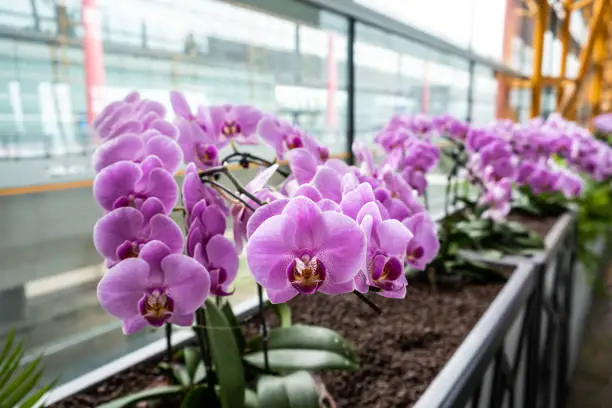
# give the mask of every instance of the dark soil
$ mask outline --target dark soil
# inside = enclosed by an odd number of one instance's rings
[[[525,215],[526,214],[510,213],[507,218],[510,221],[514,221],[519,223],[525,226],[525,227],[541,236],[543,239],[548,234],[555,224],[559,217],[540,217]]]
[[[298,298],[291,302],[292,312],[294,322],[324,326],[335,329],[354,346],[360,361],[360,368],[356,373],[337,372],[323,373],[322,377],[330,394],[335,398],[338,408],[405,408],[415,403],[439,371],[448,360],[490,304],[503,285],[464,286],[460,289],[433,292],[427,285],[417,285],[410,287],[405,300],[401,301],[388,299],[375,295],[371,297],[384,312],[379,316],[355,296],[319,296]]]
[[[458,289],[433,291],[428,285],[416,284],[410,287],[405,300],[393,300],[374,295],[370,298],[384,311],[381,315],[377,314],[354,295],[331,296],[319,295],[297,298],[290,302],[294,323],[318,325],[334,329],[346,338],[354,347],[359,357],[360,367],[356,373],[338,372],[320,373],[330,394],[335,398],[338,408],[403,408],[412,406],[450,357],[493,300],[503,285],[467,285]],[[141,390],[160,380],[160,373],[154,363],[147,363],[135,367],[85,392],[51,406],[51,408],[88,408],[129,393]],[[247,332],[253,333],[258,320],[254,318],[247,326]],[[269,311],[269,323],[275,326],[277,318]]]

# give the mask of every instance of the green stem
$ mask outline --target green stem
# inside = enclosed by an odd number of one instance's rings
[[[167,361],[171,364],[173,359],[172,338],[172,326],[170,323],[166,323],[165,326],[166,351],[166,357]]]

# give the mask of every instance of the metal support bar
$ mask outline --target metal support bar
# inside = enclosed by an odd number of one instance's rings
[[[572,4],[571,4],[570,5],[570,9],[573,11],[574,10],[579,10],[583,8],[588,6],[593,3],[593,0],[579,0]]]
[[[347,40],[348,47],[347,52],[347,113],[346,122],[347,140],[347,151],[349,154],[348,160],[349,164],[354,164],[354,156],[352,148],[354,140],[355,130],[355,101],[356,97],[355,92],[355,76],[356,66],[355,62],[356,26],[356,20],[350,17],[348,21]]]
[[[566,116],[575,109],[578,97],[581,92],[585,82],[585,79],[594,47],[597,30],[602,26],[604,13],[608,4],[608,0],[596,0],[594,7],[594,12],[589,24],[589,28],[587,40],[580,54],[579,67],[576,81],[576,85],[570,94],[563,102],[560,107],[561,113]]]
[[[467,113],[466,120],[468,123],[472,121],[473,117],[474,93],[474,83],[475,67],[475,63],[472,59],[469,61],[468,76],[469,74],[468,81],[467,104]]]
[[[572,78],[561,77],[547,76],[542,76],[540,82],[542,86],[546,87],[566,85],[573,84],[576,80]],[[512,87],[519,88],[531,88],[533,85],[533,81],[529,78],[511,78],[501,75],[497,78]]]
[[[533,38],[532,42],[533,54],[532,87],[530,114],[531,117],[535,117],[540,114],[541,106],[542,84],[542,65],[543,59],[544,37],[547,26],[549,11],[549,5],[547,0],[540,0],[538,9],[534,20],[533,21]]]
[[[569,31],[572,8],[571,10],[572,0],[564,0],[563,6],[564,14],[564,18],[560,27],[559,34],[561,45],[560,77],[565,77],[567,69],[567,56],[569,52],[570,42],[570,31]],[[563,100],[564,86],[561,82],[557,87],[556,102],[557,110]]]
[[[595,34],[595,42],[593,52],[593,58],[594,68],[592,74],[589,93],[589,103],[592,109],[591,116],[597,116],[601,111],[601,98],[603,83],[603,63],[606,53],[606,49],[607,31],[603,25],[601,25]]]

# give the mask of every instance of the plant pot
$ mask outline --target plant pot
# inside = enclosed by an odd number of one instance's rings
[[[559,406],[567,389],[570,362],[575,356],[576,343],[570,329],[577,320],[572,315],[576,258],[576,221],[573,213],[567,212],[543,229],[542,219],[531,224],[526,216],[521,219],[523,225],[544,235],[545,249],[526,256],[506,256],[499,259],[490,259],[474,251],[462,251],[469,258],[499,265],[516,265],[516,270],[496,300],[419,402],[416,407],[454,407],[463,406],[468,402],[477,407],[518,406]]]
[[[330,328],[337,331],[355,347],[360,363],[358,371],[353,373],[336,371],[319,373],[330,394],[335,398],[338,407],[409,406],[416,401],[437,373],[452,356],[465,337],[499,294],[504,293],[503,284],[480,285],[468,285],[450,290],[434,290],[430,286],[418,283],[410,286],[405,300],[387,299],[374,294],[369,297],[383,310],[382,314],[377,314],[353,295],[333,296],[318,295],[296,298],[290,302],[294,324],[311,324]],[[57,408],[94,406],[103,401],[103,393],[117,394],[123,390],[128,391],[125,381],[137,382],[133,376],[155,367],[154,359],[162,360],[161,350],[157,355],[126,372],[117,374],[98,384],[53,406]],[[255,316],[251,321],[244,323],[247,331],[255,331],[258,322]],[[277,324],[276,315],[269,309],[268,320],[271,325]],[[155,381],[155,374],[148,374],[148,381]]]
[[[423,284],[412,284],[404,301],[388,300],[374,294],[370,296],[384,312],[379,316],[352,295],[301,297],[290,301],[294,323],[315,324],[336,330],[354,345],[360,360],[360,367],[356,373],[334,372],[320,373],[323,381],[339,407],[415,406],[419,408],[476,406],[494,407],[513,402],[514,406],[554,406],[561,400],[580,337],[574,332],[581,329],[585,311],[585,302],[576,308],[571,290],[574,286],[573,214],[565,214],[556,221],[546,236],[546,249],[529,258],[509,257],[493,262],[506,267],[512,266],[513,271],[505,285],[469,285],[451,290],[441,289],[437,291]],[[96,405],[74,404],[88,394],[91,399],[107,384],[119,383],[122,375],[115,375],[113,379],[104,381],[81,395],[67,399],[54,407],[85,407]],[[253,316],[255,309],[241,311],[240,316],[243,320]],[[143,364],[151,364],[151,359],[161,360],[163,347]],[[276,316],[269,311],[269,323],[276,324]],[[244,324],[254,329],[255,320]],[[579,308],[580,312],[570,317],[570,313]],[[600,242],[600,252],[606,251]],[[588,292],[583,284],[580,290]]]

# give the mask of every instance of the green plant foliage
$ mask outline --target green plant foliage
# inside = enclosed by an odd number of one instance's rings
[[[299,371],[283,377],[268,376],[264,376],[259,379],[257,387],[257,391],[260,407],[281,408],[318,408],[321,406],[316,384],[312,376],[307,371]]]
[[[205,368],[200,355],[198,348],[194,347],[187,347],[181,350],[182,363],[175,362],[171,363],[165,362],[160,363],[159,367],[166,371],[171,372],[175,383],[184,387],[188,387],[200,383],[205,378],[206,374]]]
[[[291,372],[305,369],[317,371],[336,369],[354,371],[357,367],[357,356],[350,344],[337,333],[327,328],[303,325],[295,325],[288,328],[276,328],[269,331],[268,354],[270,369],[274,372]],[[249,353],[244,356],[246,362],[259,368],[264,368],[263,340],[260,336],[249,343]]]
[[[223,408],[243,408],[245,396],[245,375],[239,349],[233,332],[232,327],[223,313],[212,301],[207,300],[205,310],[207,326],[208,326],[207,334],[210,351],[217,376],[218,382],[220,389],[219,394]]]
[[[517,203],[512,206],[513,212],[523,213],[523,214],[542,217],[544,216],[553,217],[557,217],[568,211],[569,200],[564,197],[562,193],[559,192],[534,194],[529,187],[523,186],[518,189],[519,195],[517,198]]]
[[[145,390],[122,397],[101,405],[96,408],[125,408],[133,406],[139,402],[143,401],[160,400],[160,399],[180,395],[184,393],[184,388],[176,385],[169,386],[163,386]]]
[[[609,181],[597,182],[591,181],[585,184],[584,194],[578,202],[578,220],[577,255],[580,262],[584,265],[590,281],[595,283],[600,261],[600,256],[590,248],[597,238],[603,235],[607,237],[612,229],[612,187]]]
[[[279,318],[281,327],[286,328],[290,327],[292,324],[292,317],[291,310],[290,306],[284,303],[273,305],[275,311]]]
[[[54,383],[39,387],[38,383],[42,375],[41,361],[42,357],[37,358],[21,369],[24,354],[23,349],[23,344],[15,341],[15,333],[13,329],[9,333],[0,353],[0,407],[30,408],[39,404],[44,395],[54,386]]]
[[[243,334],[238,321],[229,302],[226,302],[222,305],[221,310],[226,319],[232,328],[234,335],[236,343],[240,352],[243,353],[245,349],[246,345],[246,341]]]

